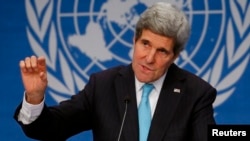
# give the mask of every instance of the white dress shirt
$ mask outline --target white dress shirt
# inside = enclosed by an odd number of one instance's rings
[[[25,95],[25,93],[24,93],[22,105],[22,107],[18,116],[18,121],[20,121],[24,124],[29,124],[36,120],[41,113],[43,108],[45,99],[43,99],[43,101],[39,104],[36,105],[28,103],[26,100]]]
[[[164,78],[165,80],[166,72],[161,78],[153,82],[150,83],[154,85],[154,89],[151,92],[149,96],[149,99],[151,111],[151,117],[153,117],[157,103],[161,90],[163,84]],[[135,80],[136,92],[137,106],[138,108],[141,100],[142,92],[142,87],[145,83],[140,82],[135,76],[136,79]]]

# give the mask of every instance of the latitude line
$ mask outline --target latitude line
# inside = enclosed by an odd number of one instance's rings
[[[184,12],[187,14],[191,14],[189,13],[196,14],[208,14],[206,13],[211,14],[222,14],[223,12],[223,10],[215,10],[201,11],[200,10],[198,11],[193,10],[195,11]]]
[[[80,12],[76,14],[71,12],[64,12],[66,13],[61,13],[60,12],[59,17],[70,17],[75,16],[75,15],[80,17],[81,16],[89,16],[91,14],[89,12]],[[94,12],[93,14],[92,12],[91,15],[97,16],[100,14],[98,12]]]

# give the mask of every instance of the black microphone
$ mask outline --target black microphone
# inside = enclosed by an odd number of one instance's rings
[[[122,132],[125,120],[127,112],[127,108],[129,101],[130,103],[130,99],[129,95],[126,95],[124,99],[125,105],[125,109],[123,117],[122,122],[119,133],[117,141],[120,141],[120,139]]]

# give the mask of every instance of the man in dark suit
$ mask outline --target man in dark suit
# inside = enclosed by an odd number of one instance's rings
[[[207,126],[210,124],[215,124],[212,105],[216,96],[216,89],[200,78],[189,72],[179,68],[174,62],[184,48],[190,33],[190,28],[184,13],[171,4],[161,2],[155,4],[147,9],[141,16],[136,26],[134,41],[134,51],[132,63],[127,66],[120,66],[108,69],[91,75],[89,81],[81,91],[70,99],[62,102],[58,105],[54,106],[47,106],[44,102],[44,95],[47,85],[46,63],[43,57],[30,56],[20,61],[20,66],[22,78],[25,89],[25,95],[22,104],[20,104],[15,113],[15,118],[21,126],[26,135],[34,139],[55,141],[60,140],[64,140],[82,131],[93,130],[93,137],[95,141],[112,141],[116,140],[127,141],[137,141],[142,139],[141,130],[141,125],[139,111],[143,84],[148,83],[153,84],[153,90],[150,92],[149,99],[151,122],[145,140],[152,141],[207,141]]]

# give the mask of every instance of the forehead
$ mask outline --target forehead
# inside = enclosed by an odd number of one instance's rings
[[[164,35],[157,34],[149,30],[145,29],[142,32],[141,37],[138,39],[141,40],[148,41],[152,46],[167,47],[173,47],[174,45],[174,39],[170,37],[162,36]]]

